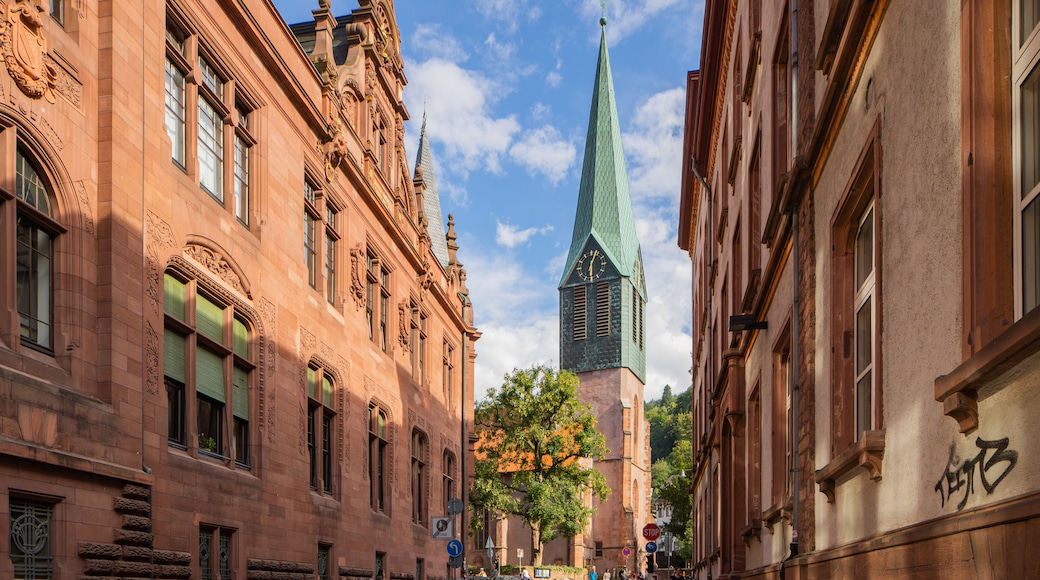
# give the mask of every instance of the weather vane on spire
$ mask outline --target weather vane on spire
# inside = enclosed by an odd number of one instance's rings
[[[607,23],[606,15],[605,15],[607,7],[609,3],[608,0],[601,0],[600,3],[602,9],[600,21],[601,27],[605,27]]]

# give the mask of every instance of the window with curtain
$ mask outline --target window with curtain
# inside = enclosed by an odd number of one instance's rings
[[[307,387],[308,407],[308,444],[310,464],[310,488],[329,494],[334,491],[334,428],[336,415],[334,403],[335,397],[335,383],[330,373],[323,366],[313,361],[308,367]]]

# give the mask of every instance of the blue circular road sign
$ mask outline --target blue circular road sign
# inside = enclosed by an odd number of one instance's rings
[[[460,540],[455,539],[451,539],[447,544],[446,548],[449,556],[454,557],[461,555],[463,549],[463,545]]]
[[[645,549],[646,553],[654,553],[657,551],[658,547],[656,543],[652,541],[648,542],[647,542]]]

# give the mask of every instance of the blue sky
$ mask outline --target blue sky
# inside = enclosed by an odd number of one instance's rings
[[[395,6],[408,82],[403,98],[412,118],[406,124],[406,150],[412,165],[425,110],[444,217],[455,214],[460,260],[466,266],[476,325],[483,335],[478,343],[475,375],[477,399],[515,367],[559,363],[558,286],[571,237],[598,50],[602,9],[600,0],[398,0]],[[649,302],[647,308],[647,399],[658,399],[666,383],[677,393],[688,388],[691,342],[690,261],[676,245],[686,72],[698,66],[704,0],[611,0],[606,7],[608,45],[637,229],[643,254]],[[274,0],[288,23],[309,20],[318,0]],[[333,14],[342,16],[357,7],[357,0],[332,0]]]

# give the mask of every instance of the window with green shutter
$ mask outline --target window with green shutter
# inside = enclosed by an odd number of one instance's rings
[[[209,281],[185,275],[185,268],[178,267],[175,272],[167,272],[164,278],[164,305],[165,319],[163,359],[168,402],[168,439],[170,444],[187,450],[234,460],[235,466],[248,467],[251,463],[251,388],[254,369],[252,332],[245,306],[232,299],[219,299],[220,293]],[[194,425],[194,433],[189,432],[188,425]]]

